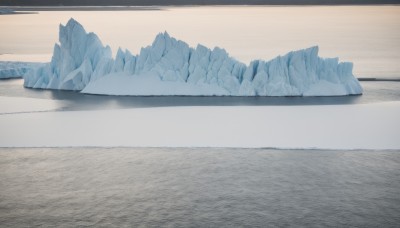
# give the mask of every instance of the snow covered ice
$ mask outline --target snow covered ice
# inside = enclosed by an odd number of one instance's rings
[[[294,148],[308,149],[312,148],[325,149],[400,149],[398,116],[400,115],[400,101],[349,105],[264,106],[201,106],[159,107],[100,110],[58,111],[53,111],[62,107],[57,101],[51,100],[15,97],[0,97],[0,129],[7,129],[0,131],[0,147],[214,147],[237,148]]]
[[[362,94],[362,89],[358,81],[352,74],[353,63],[340,63],[338,58],[319,58],[317,46],[302,50],[291,52],[283,56],[279,56],[269,61],[259,60],[252,61],[248,66],[230,57],[225,50],[217,47],[212,50],[199,44],[196,48],[189,47],[185,42],[171,38],[167,32],[158,34],[152,45],[141,49],[140,54],[134,55],[129,52],[119,49],[114,60],[109,46],[103,46],[99,38],[93,33],[87,33],[77,21],[70,19],[66,26],[60,25],[59,39],[60,43],[55,45],[52,62],[25,75],[25,86],[35,88],[77,90],[84,93],[118,95],[156,95],[251,96],[331,96],[357,94]]]

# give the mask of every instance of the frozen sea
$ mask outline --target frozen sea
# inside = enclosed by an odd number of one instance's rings
[[[345,123],[353,121],[367,129],[357,138],[362,141],[370,126],[391,126],[391,133],[400,127],[396,112],[381,118],[385,110],[376,111],[376,107],[399,111],[383,104],[400,101],[400,82],[361,81],[365,93],[361,96],[328,97],[121,97],[85,95],[74,92],[24,89],[22,79],[0,80],[0,103],[10,98],[20,102],[14,107],[0,107],[0,135],[13,138],[17,147],[0,147],[0,227],[292,227],[397,227],[400,222],[400,150],[345,150],[246,148],[174,147],[37,147],[19,148],[29,137],[46,141],[57,141],[64,130],[56,126],[70,127],[69,138],[94,138],[81,130],[91,128],[71,122],[59,126],[60,116],[69,117],[79,112],[97,120],[107,120],[112,125],[122,109],[128,114],[135,114],[135,110],[145,110],[154,117],[150,110],[163,111],[166,107],[171,115],[164,119],[173,119],[173,110],[189,112],[184,107],[200,107],[205,116],[215,114],[213,107],[231,107],[234,115],[237,106],[241,110],[254,106],[265,108],[278,106],[293,113],[283,113],[276,122],[281,123],[299,114],[306,107],[316,107],[320,112],[327,108],[335,112],[323,111],[327,116],[312,129],[324,128],[328,121],[340,119],[337,107],[343,108],[345,114],[350,113],[346,107],[368,107],[362,113],[371,112],[365,123],[363,116],[344,116]],[[233,57],[245,62],[258,58],[269,59],[289,51],[319,44],[323,57],[339,56],[341,60],[355,62],[354,72],[357,77],[398,78],[400,71],[400,6],[324,6],[320,7],[163,7],[149,10],[97,11],[39,11],[35,14],[0,15],[0,60],[49,61],[59,24],[73,17],[82,23],[87,30],[97,33],[105,44],[110,44],[115,54],[119,44],[137,54],[140,47],[150,44],[156,34],[165,30],[193,46],[200,43],[210,47],[218,46],[226,48]],[[114,138],[122,137],[132,141],[139,136],[136,128],[121,132],[109,132]],[[48,125],[15,132],[10,126],[20,126],[20,122],[34,124],[46,120]],[[399,137],[380,129],[381,134],[368,139],[395,141]],[[293,134],[297,129],[288,128],[274,134],[288,135],[287,142],[301,135]],[[158,129],[164,132],[158,140],[174,136],[174,132]],[[347,125],[338,132],[349,133],[353,125]],[[152,125],[145,133],[151,135],[156,127]],[[8,143],[3,136],[0,140],[1,145]],[[311,134],[306,127],[302,133],[306,135]],[[348,138],[338,138],[343,144]],[[305,114],[319,115],[308,110]],[[249,136],[255,132],[241,132]],[[339,129],[343,123],[335,122]],[[115,129],[125,129],[122,124]],[[176,129],[186,129],[178,124]],[[232,131],[229,136],[239,135]]]

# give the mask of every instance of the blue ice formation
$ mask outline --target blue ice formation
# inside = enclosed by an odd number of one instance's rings
[[[252,61],[248,66],[230,57],[225,50],[217,47],[212,50],[201,45],[191,49],[185,42],[171,38],[167,32],[158,34],[152,45],[141,49],[140,54],[134,55],[129,52],[119,49],[115,59],[112,58],[111,51],[108,46],[104,47],[98,37],[92,33],[87,33],[77,21],[70,19],[66,26],[60,25],[60,31],[59,35],[60,45],[55,45],[52,62],[25,76],[25,86],[35,88],[77,90],[88,93],[126,95],[141,95],[142,92],[130,90],[122,94],[118,93],[118,86],[128,82],[134,83],[137,89],[137,83],[144,83],[147,78],[164,83],[172,91],[178,91],[174,95],[217,95],[240,96],[327,96],[361,94],[363,89],[352,73],[353,64],[346,62],[339,63],[338,58],[318,58],[318,46],[291,52],[283,56],[279,56],[269,61],[259,60]],[[186,85],[210,88],[206,94],[194,94],[178,88]],[[165,90],[159,91],[153,87],[150,94],[143,92],[143,95],[163,95]],[[114,90],[107,89],[108,84],[113,84]],[[120,80],[125,77],[139,80]],[[142,85],[149,86],[149,82]]]
[[[20,78],[24,76],[27,72],[43,65],[42,63],[19,62],[7,61],[0,61],[0,79],[16,78]]]
[[[110,47],[104,47],[98,37],[93,33],[87,33],[79,23],[73,19],[70,19],[66,26],[60,25],[59,36],[60,44],[55,44],[51,62],[31,73],[24,76],[24,86],[33,88],[50,89],[77,90],[81,90],[87,85],[89,81],[101,76],[108,74],[114,62],[111,55],[111,51]]]

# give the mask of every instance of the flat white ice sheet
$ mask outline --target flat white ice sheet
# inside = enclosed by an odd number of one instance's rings
[[[0,114],[0,147],[55,147],[88,146],[113,147],[117,146],[136,147],[236,147],[313,148],[338,149],[400,149],[400,101],[374,104],[345,105],[303,106],[218,106],[142,108],[113,110],[77,111],[59,111],[24,113]],[[29,110],[14,107],[4,107],[8,98],[1,97],[1,113]],[[47,110],[48,106],[44,105],[30,110]],[[11,103],[16,102],[15,98],[9,98]]]

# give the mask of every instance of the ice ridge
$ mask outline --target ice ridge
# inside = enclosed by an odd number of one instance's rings
[[[283,56],[279,56],[269,61],[259,60],[254,60],[247,66],[231,57],[225,50],[218,47],[211,49],[198,44],[196,48],[189,47],[187,43],[173,38],[166,32],[158,34],[151,45],[141,49],[139,55],[134,55],[127,50],[119,49],[114,60],[108,46],[104,47],[98,37],[93,33],[87,33],[77,21],[70,19],[66,26],[60,25],[59,42],[54,48],[53,57],[50,63],[32,72],[25,75],[25,86],[35,88],[77,90],[85,93],[127,95],[165,95],[165,86],[176,93],[168,92],[168,95],[217,95],[240,96],[328,96],[362,94],[362,88],[352,72],[353,64],[346,62],[339,62],[338,58],[322,58],[318,56],[318,46],[291,52]],[[143,93],[134,90],[138,83],[149,84],[143,83],[147,80],[156,80],[164,85],[163,90],[154,87]],[[208,88],[197,93],[185,92],[189,88]],[[106,88],[110,83],[116,85],[114,89]],[[131,83],[133,87],[121,84]]]

